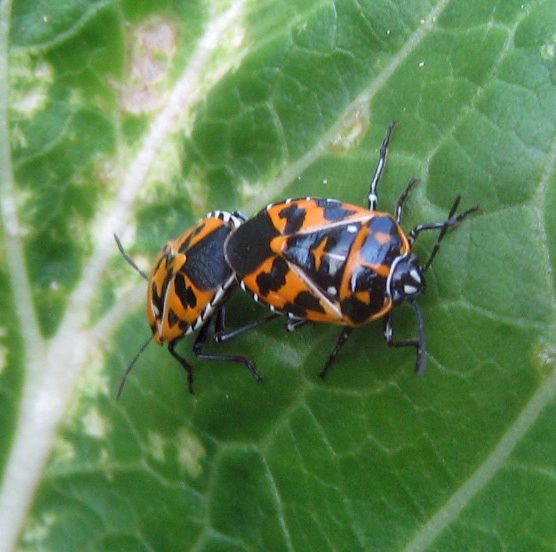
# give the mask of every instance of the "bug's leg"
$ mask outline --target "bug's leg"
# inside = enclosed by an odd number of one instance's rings
[[[440,244],[446,234],[447,230],[458,225],[462,221],[469,215],[474,212],[478,211],[479,206],[477,205],[455,216],[461,198],[458,194],[453,204],[449,214],[448,219],[442,222],[432,223],[427,223],[416,226],[409,234],[408,237],[411,243],[414,242],[422,231],[435,230],[440,230],[434,247],[427,261],[423,267],[423,271],[426,271],[430,266],[440,247]]]
[[[349,337],[353,329],[353,328],[345,326],[339,336],[335,347],[329,356],[326,362],[324,367],[319,375],[323,380],[327,374],[337,355]]]
[[[191,394],[194,394],[193,385],[193,366],[182,356],[178,354],[175,350],[175,346],[179,340],[176,340],[168,344],[168,349],[172,356],[180,363],[187,373],[188,389]]]
[[[406,186],[406,187],[398,199],[395,207],[395,211],[396,221],[400,223],[403,211],[404,206],[409,194],[413,188],[418,182],[418,178],[411,178]]]
[[[419,375],[424,375],[426,366],[426,338],[423,313],[417,302],[412,303],[416,311],[419,331],[419,338],[415,339],[399,340],[395,340],[393,333],[392,314],[391,310],[385,322],[384,337],[387,345],[391,347],[414,347],[417,353],[416,364],[416,373]]]
[[[208,333],[212,320],[208,320],[201,328],[195,340],[193,347],[193,352],[198,359],[205,360],[225,361],[243,363],[257,381],[262,381],[263,379],[262,375],[257,371],[255,363],[246,356],[234,354],[209,354],[203,353],[203,348],[206,342],[208,335]],[[221,323],[222,321],[218,322],[218,315],[217,313],[215,322]]]
[[[216,340],[216,335],[225,331],[225,318],[226,308],[223,304],[220,309],[216,312],[215,319],[214,327],[215,333],[215,342]]]
[[[223,325],[219,327],[217,323],[215,326],[215,333],[214,338],[216,342],[220,343],[236,337],[257,327],[280,316],[278,313],[271,313],[246,325],[236,329],[226,332]]]
[[[384,170],[387,154],[392,132],[396,125],[393,121],[389,126],[385,137],[382,143],[380,150],[379,159],[370,186],[368,200],[368,210],[376,210],[378,203],[378,196],[377,191],[378,185]]]
[[[244,213],[242,211],[236,210],[232,212],[232,214],[243,221],[247,221],[248,220],[248,216]]]
[[[289,318],[287,322],[285,327],[288,332],[292,332],[296,330],[300,327],[308,323],[308,320],[303,319]]]

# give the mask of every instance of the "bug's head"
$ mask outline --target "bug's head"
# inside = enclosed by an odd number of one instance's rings
[[[424,293],[426,288],[422,267],[420,266],[418,257],[414,253],[401,256],[394,261],[390,275],[387,282],[387,291],[395,306],[405,301],[411,301]]]

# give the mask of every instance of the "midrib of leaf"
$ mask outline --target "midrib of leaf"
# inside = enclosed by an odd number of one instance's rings
[[[4,244],[9,273],[12,277],[12,283],[16,315],[21,328],[25,327],[26,331],[21,333],[28,356],[41,352],[44,344],[38,326],[37,319],[31,297],[31,288],[26,269],[21,238],[22,232],[18,220],[11,159],[8,114],[8,100],[9,96],[8,75],[9,42],[10,24],[11,0],[2,0],[0,7],[0,199],[2,222],[4,234]]]
[[[556,397],[556,365],[552,359],[552,370],[529,400],[519,415],[500,439],[492,451],[469,477],[436,512],[413,537],[403,550],[407,552],[420,552],[426,550],[446,528],[450,526],[471,502],[488,484],[504,465],[514,450],[534,424],[543,410]],[[546,231],[543,206],[548,193],[550,183],[554,176],[556,167],[556,136],[547,157],[547,163],[533,201],[538,215],[538,231],[544,251],[547,297],[552,308],[554,320],[556,317],[556,291],[553,286],[551,257],[547,247],[548,238]],[[549,329],[550,334],[548,336],[551,360],[554,356],[555,328],[553,324]]]
[[[222,35],[243,15],[244,0],[233,0],[225,11],[212,17],[186,68],[169,94],[164,108],[152,123],[135,157],[124,172],[122,184],[115,199],[103,209],[94,222],[96,242],[90,260],[84,268],[82,278],[69,298],[66,311],[55,336],[47,344],[41,337],[31,297],[31,291],[20,238],[17,233],[18,223],[10,158],[10,148],[7,119],[7,79],[10,3],[5,0],[1,5],[0,50],[1,104],[0,153],[9,163],[2,163],[2,218],[7,244],[8,265],[20,328],[26,328],[22,331],[26,354],[26,378],[18,415],[18,426],[14,435],[12,450],[5,469],[0,496],[0,550],[12,550],[21,531],[55,439],[57,430],[82,371],[101,336],[87,325],[102,274],[114,253],[113,232],[121,232],[133,215],[133,207],[159,149],[169,135],[199,99],[200,84],[207,72]],[[104,317],[103,324],[105,330],[111,326]]]

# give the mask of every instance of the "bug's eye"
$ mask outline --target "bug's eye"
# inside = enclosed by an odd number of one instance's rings
[[[413,299],[425,292],[425,283],[422,271],[419,265],[418,257],[412,253],[411,255],[400,257],[394,262],[388,284],[388,291],[394,303],[398,304],[404,301]]]

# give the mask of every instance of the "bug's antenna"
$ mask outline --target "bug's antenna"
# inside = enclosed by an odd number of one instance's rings
[[[147,282],[149,280],[148,276],[140,269],[134,261],[125,251],[117,235],[113,234],[115,240],[117,244],[118,248],[120,252],[124,258]]]
[[[147,346],[152,342],[153,336],[150,336],[147,341],[145,341],[139,350],[135,355],[127,367],[118,387],[116,396],[116,400],[120,398],[122,393],[128,376],[139,357],[143,353]]]

